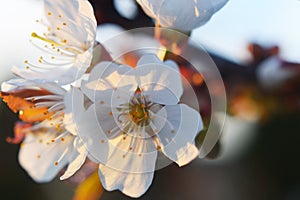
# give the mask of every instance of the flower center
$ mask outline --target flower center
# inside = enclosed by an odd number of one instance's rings
[[[134,104],[130,106],[130,114],[129,112],[132,121],[136,124],[139,125],[148,125],[148,118],[149,114],[147,108],[146,109],[145,104],[141,103],[143,104]]]

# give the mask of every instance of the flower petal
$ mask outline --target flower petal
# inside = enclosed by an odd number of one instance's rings
[[[77,46],[95,37],[97,23],[94,14],[93,9],[89,2],[85,0],[68,0],[64,1],[52,0],[45,0],[44,8],[47,21],[49,22],[50,30],[55,35],[62,39],[68,39],[67,43],[72,46]]]
[[[121,129],[112,116],[107,116],[95,113],[93,105],[88,110],[85,117],[83,118],[82,122],[78,123],[77,127],[79,130],[79,136],[87,143],[87,148],[93,159],[93,160],[120,171],[139,173],[149,172],[154,170],[156,157],[157,156],[156,147],[153,142],[151,137],[145,133],[143,129],[128,128],[128,133]],[[101,123],[102,119],[105,123]],[[121,158],[122,162],[119,162]]]
[[[224,6],[229,0],[188,0],[184,1],[180,0],[166,0],[162,1],[154,0],[136,0],[141,6],[146,14],[153,18],[157,20],[161,26],[165,27],[169,27],[185,31],[189,31],[198,27],[206,23],[212,16],[216,12]]]
[[[134,133],[130,133],[126,135],[121,135],[118,137],[109,140],[109,149],[107,162],[103,163],[106,166],[114,169],[118,171],[126,172],[131,173],[140,173],[151,172],[155,170],[155,163],[157,156],[157,150],[151,137],[146,138],[145,135],[140,132],[136,132]],[[138,134],[141,133],[141,135]]]
[[[76,88],[72,87],[71,90],[66,93],[64,97],[64,103],[65,107],[64,112],[64,125],[67,130],[74,135],[77,135],[76,124],[76,117],[80,117],[85,110],[84,105],[84,97],[82,92]],[[76,108],[76,112],[75,110]]]
[[[156,55],[152,54],[148,54],[144,55],[139,59],[137,63],[137,67],[138,67],[145,64],[156,63],[162,64],[162,62]]]
[[[93,69],[90,74],[89,80],[87,81],[83,81],[82,84],[81,88],[84,93],[94,102],[99,101],[103,101],[107,104],[110,104],[112,96],[113,90],[118,87],[122,87],[122,86],[119,82],[119,81],[125,73],[133,69],[129,67],[124,65],[118,65],[112,62],[108,62],[104,61],[96,65]],[[129,85],[131,83],[127,81],[123,84],[125,85]],[[134,86],[130,86],[129,88],[130,88]]]
[[[75,118],[76,122],[76,131],[84,143],[84,145],[88,151],[90,155],[89,155],[94,162],[106,162],[107,160],[108,150],[107,135],[103,133],[100,126],[99,125],[97,116],[94,108],[91,106],[88,110],[84,112],[79,116],[76,114],[76,110],[74,110],[75,113],[78,117]]]
[[[199,130],[203,129],[203,126],[200,114],[198,112],[184,104],[180,104],[178,105],[170,106],[166,106],[155,114],[153,122],[157,127],[161,127],[163,124],[163,127],[159,133],[157,134],[164,154],[180,166],[186,165],[192,160],[199,154],[198,150],[194,144],[194,140]],[[166,123],[161,123],[164,119]]]
[[[76,137],[73,144],[74,144],[74,149],[73,154],[69,159],[69,163],[67,168],[65,172],[60,178],[60,180],[64,180],[70,177],[76,173],[81,167],[85,161],[86,160],[87,152],[86,148],[84,146],[82,141],[77,137]]]
[[[164,63],[160,62],[156,62],[154,58],[151,59],[149,55],[146,58],[144,57],[141,58],[140,65],[132,72],[136,77],[138,84],[144,95],[149,97],[152,101],[159,104],[168,105],[172,105],[177,104],[183,92],[181,77],[178,67],[174,63],[169,61]],[[144,61],[149,61],[145,64]]]
[[[118,189],[119,190],[125,194],[131,197],[137,198],[144,194],[150,186],[152,182],[153,178],[154,172],[142,173],[128,173],[115,170],[100,164],[99,167],[99,175],[103,186],[106,190],[110,191]]]
[[[163,0],[135,0],[139,3],[146,14],[151,17],[154,18],[156,17],[157,13],[160,10],[160,6],[161,8],[163,2],[165,1]]]
[[[34,89],[41,88],[46,90],[52,93],[53,94],[61,95],[63,96],[66,92],[67,91],[60,86],[55,83],[39,83],[21,78],[14,78],[16,79],[11,79],[8,81],[2,83],[1,88],[2,91],[7,92],[16,90],[21,89]]]
[[[20,164],[36,182],[48,182],[52,180],[65,165],[67,165],[70,153],[73,153],[67,149],[72,145],[73,137],[65,137],[63,142],[60,141],[54,142],[51,141],[55,138],[55,130],[52,132],[51,130],[45,133],[41,132],[42,133],[27,133],[24,141],[21,145],[19,153],[19,160]]]

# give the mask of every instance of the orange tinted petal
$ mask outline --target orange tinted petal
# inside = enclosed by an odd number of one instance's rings
[[[51,116],[51,113],[48,113],[48,109],[42,107],[36,108],[35,105],[38,101],[33,100],[29,101],[25,99],[26,97],[44,95],[51,94],[47,91],[41,90],[21,90],[19,91],[9,93],[1,92],[0,91],[0,96],[12,111],[16,113],[19,112],[19,117],[22,121],[31,123],[35,122],[39,122],[44,120],[50,116]]]

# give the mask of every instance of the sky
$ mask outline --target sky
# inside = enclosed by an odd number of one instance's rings
[[[219,54],[239,62],[249,59],[249,54],[246,48],[248,42],[254,41],[268,46],[269,45],[276,44],[280,46],[281,50],[281,56],[290,61],[296,61],[300,62],[300,28],[299,24],[300,16],[300,0],[230,0],[218,13],[217,12],[207,24],[199,28],[193,32],[192,38],[204,45],[208,49],[213,50]]]
[[[192,35],[192,39],[197,41],[207,49],[236,62],[243,62],[249,59],[249,54],[246,47],[248,42],[254,41],[266,45],[278,44],[281,48],[281,56],[289,61],[296,61],[300,62],[300,28],[299,24],[300,16],[300,1],[296,0],[229,0],[226,6],[213,16],[211,20],[205,25],[195,30]],[[33,29],[32,27],[43,11],[40,6],[41,1],[35,0],[12,0],[6,1],[5,6],[0,6],[0,23],[3,27],[0,33],[1,55],[0,59],[1,67],[0,80],[2,80],[10,74],[10,69],[12,65],[20,65],[28,53],[27,48],[28,39]]]

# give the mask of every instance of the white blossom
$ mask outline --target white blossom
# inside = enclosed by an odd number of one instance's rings
[[[96,29],[97,24],[93,13],[93,9],[87,0],[68,0],[64,1],[54,0],[44,0],[45,17],[42,20],[37,20],[39,29],[43,28],[45,30],[40,33],[32,32],[31,37],[31,41],[40,55],[38,58],[25,60],[23,67],[13,67],[13,72],[18,75],[21,75],[27,79],[42,82],[49,82],[54,81],[61,85],[71,83],[80,78],[85,72],[90,65],[92,57],[92,53],[95,41]]]
[[[48,94],[42,95],[30,95],[26,97],[27,100],[34,102],[34,108],[47,108],[47,111],[41,115],[45,115],[45,119],[41,118],[43,121],[38,121],[31,126],[23,129],[25,136],[24,140],[21,145],[19,153],[19,160],[20,164],[36,182],[46,182],[51,181],[66,165],[67,167],[65,173],[59,178],[66,179],[73,175],[82,165],[86,159],[87,153],[82,141],[77,135],[73,128],[73,119],[70,107],[71,98],[75,96],[76,100],[81,102],[77,104],[83,105],[83,97],[78,90],[74,88],[69,91],[67,91],[54,83],[36,83],[28,80],[20,79],[13,79],[2,84],[2,91],[7,92],[12,92],[26,89],[47,91]],[[24,111],[20,109],[19,113],[21,116]],[[78,107],[78,110],[83,110],[83,108]]]
[[[178,29],[184,31],[190,31],[205,24],[213,15],[215,13],[223,7],[229,0],[135,0],[140,4],[144,11],[147,15],[153,18],[163,27],[168,27]]]
[[[183,92],[181,77],[177,65],[171,61],[162,62],[154,55],[145,55],[139,60],[136,68],[120,65],[110,62],[102,62],[95,66],[90,75],[89,80],[82,83],[82,91],[94,102],[77,122],[78,134],[84,140],[88,150],[93,159],[99,163],[99,174],[104,188],[110,191],[118,189],[127,195],[134,197],[139,197],[148,189],[152,182],[157,156],[162,153],[171,160],[182,166],[187,164],[197,157],[199,152],[194,143],[194,139],[203,126],[200,113],[184,104],[178,103]]]

